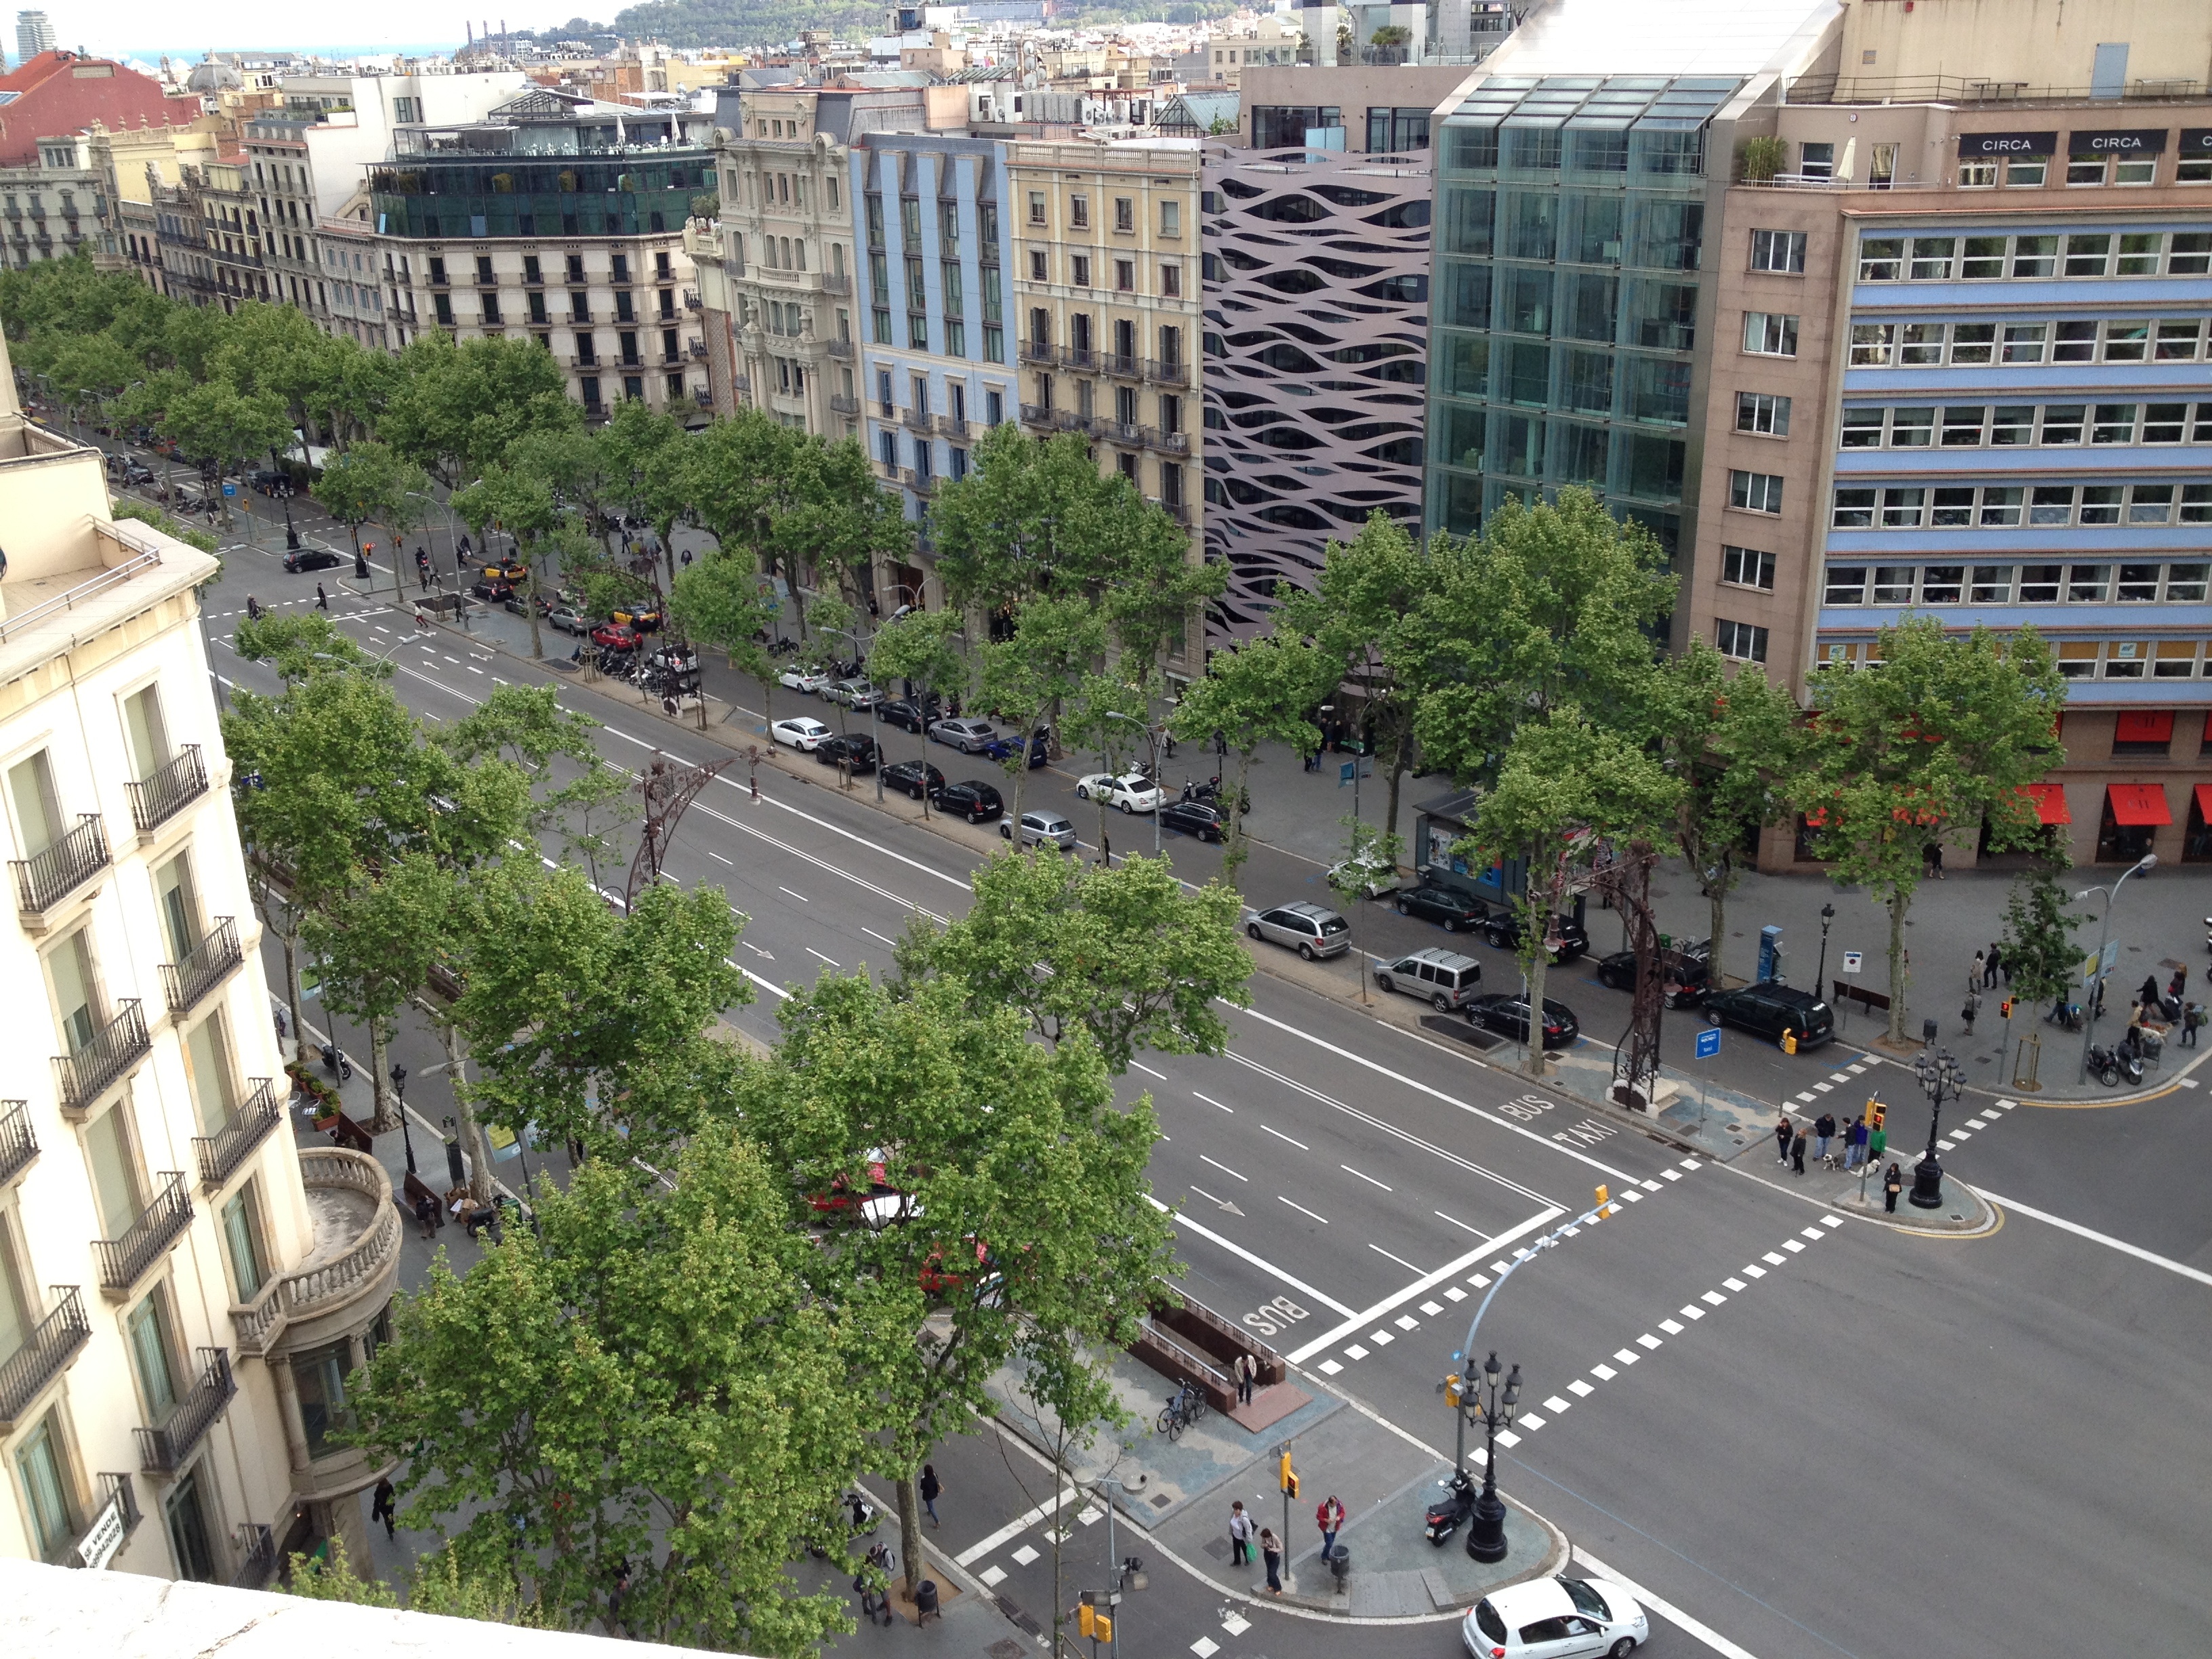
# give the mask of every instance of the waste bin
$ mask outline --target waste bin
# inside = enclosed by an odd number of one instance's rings
[[[922,1579],[917,1586],[915,1599],[918,1623],[933,1614],[941,1616],[939,1607],[939,1590],[933,1580]]]
[[[1350,1556],[1348,1547],[1338,1545],[1328,1553],[1328,1564],[1334,1578],[1340,1585],[1343,1584],[1348,1574]]]

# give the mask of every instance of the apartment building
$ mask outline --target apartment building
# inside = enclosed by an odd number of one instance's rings
[[[25,269],[39,262],[71,258],[82,248],[96,252],[114,235],[112,204],[85,137],[53,137],[40,143],[36,166],[0,168],[0,268]]]
[[[110,204],[108,230],[94,252],[94,266],[106,270],[129,270],[158,292],[167,293],[159,240],[161,224],[153,203],[156,185],[179,184],[180,163],[203,164],[216,155],[217,135],[172,126],[111,129],[96,120],[82,134],[100,187]]]
[[[604,418],[616,398],[636,398],[672,412],[702,417],[709,402],[702,342],[680,296],[696,283],[684,232],[695,204],[715,188],[707,115],[611,105],[535,88],[495,107],[483,121],[398,126],[391,158],[368,170],[369,199],[360,207],[380,254],[384,322],[393,349],[433,326],[463,339],[514,334],[534,339],[559,360],[588,419]]]
[[[1226,562],[1229,586],[1206,623],[1212,644],[1266,631],[1278,584],[1311,585],[1331,539],[1351,539],[1378,509],[1418,530],[1422,514],[1425,396],[1431,349],[1431,223],[1434,176],[1427,153],[1358,155],[1327,150],[1252,151],[1208,143],[1203,166],[1203,328],[1206,538],[1209,556]]]
[[[240,161],[218,153],[202,162],[179,164],[176,185],[149,181],[162,272],[161,289],[173,296],[234,313],[242,301],[274,300],[261,211],[250,187],[250,172]]]
[[[319,216],[312,160],[304,133],[307,118],[272,112],[246,123],[242,146],[246,165],[250,167],[262,222],[266,226],[266,258],[274,293],[328,329],[327,289],[319,284],[323,276],[315,236]]]
[[[1006,320],[1007,271],[1017,258],[1005,145],[992,140],[907,132],[860,134],[851,146],[848,198],[855,204],[862,337],[858,353],[866,441],[878,477],[902,489],[908,517],[921,519],[939,478],[965,477],[972,445],[985,428],[1018,417],[1019,398]],[[923,593],[933,608],[944,603],[941,590],[931,573],[925,532],[921,568],[886,564],[876,572],[877,602],[886,611]]]
[[[398,1265],[401,1219],[375,1159],[325,1145],[295,1142],[235,823],[195,593],[216,562],[143,526],[112,522],[101,458],[24,420],[0,343],[0,514],[9,526],[0,606],[0,806],[15,919],[0,932],[0,983],[17,1023],[0,1070],[0,1555],[258,1587],[290,1548],[335,1532],[364,1549],[359,1496],[380,1471],[334,1437],[347,1419],[343,1380],[380,1339]]]
[[[1197,346],[1200,328],[1200,147],[1194,139],[1160,139],[1111,142],[1010,143],[1005,151],[1013,226],[1012,307],[1018,334],[1022,422],[1036,436],[1077,429],[1089,435],[1102,472],[1117,471],[1192,531],[1191,557],[1201,559],[1205,547]],[[1194,618],[1193,630],[1171,657],[1186,671],[1203,659]],[[993,328],[992,294],[985,294],[985,326]]]

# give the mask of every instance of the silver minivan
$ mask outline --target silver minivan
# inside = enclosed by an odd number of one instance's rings
[[[1002,838],[1017,842],[1023,847],[1052,845],[1064,851],[1075,848],[1078,836],[1071,822],[1062,815],[1050,811],[1025,811],[1020,814],[1018,825],[1012,820],[1001,818],[1000,828]]]
[[[1248,935],[1255,940],[1264,939],[1292,948],[1309,961],[1342,954],[1350,945],[1349,924],[1335,911],[1310,902],[1297,902],[1266,909],[1247,909],[1244,918]]]
[[[1461,1009],[1479,992],[1482,969],[1478,960],[1445,949],[1435,948],[1413,952],[1375,970],[1376,986],[1385,992],[1395,991],[1427,1000],[1439,1013]]]

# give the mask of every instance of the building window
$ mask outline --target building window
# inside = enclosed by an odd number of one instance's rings
[[[1769,591],[1775,588],[1776,554],[1724,544],[1722,580],[1727,584]]]
[[[896,473],[898,465],[897,456],[897,441],[896,433],[889,429],[881,429],[878,433],[878,452],[880,463],[887,471]]]
[[[1042,227],[1047,224],[1046,195],[1043,191],[1031,191],[1027,193],[1027,222],[1030,226]]]
[[[15,1462],[35,1544],[42,1559],[57,1564],[73,1545],[78,1531],[77,1506],[74,1499],[74,1484],[62,1437],[58,1411],[50,1411],[16,1450]]]
[[[1784,396],[1739,392],[1736,400],[1735,427],[1737,431],[1782,437],[1789,435],[1792,399]]]
[[[873,341],[877,343],[889,346],[892,343],[890,313],[887,307],[878,306],[872,309]]]
[[[945,356],[963,358],[967,356],[963,322],[957,319],[948,319],[945,324]]]
[[[1136,262],[1133,259],[1117,258],[1114,262],[1115,291],[1124,293],[1134,292]]]
[[[585,375],[580,378],[580,386],[581,401],[587,410],[595,410],[601,406],[600,379],[595,375]]]
[[[1160,292],[1163,297],[1181,298],[1183,290],[1181,279],[1182,269],[1180,263],[1163,262],[1158,268]]]
[[[1745,353],[1793,358],[1797,355],[1798,316],[1781,313],[1746,313],[1742,348]]]
[[[1114,229],[1121,233],[1134,233],[1135,208],[1133,198],[1116,197],[1114,200]]]
[[[1769,629],[1765,628],[1723,619],[1717,621],[1717,645],[1722,655],[1733,659],[1763,664],[1767,660]]]
[[[1804,178],[1826,179],[1834,177],[1835,146],[1832,142],[1808,142],[1801,144],[1799,173]]]
[[[1806,233],[1755,229],[1751,232],[1751,270],[1779,274],[1802,274],[1805,269]]]
[[[1031,281],[1042,283],[1049,281],[1049,251],[1041,248],[1029,250],[1029,262]]]
[[[1070,282],[1072,286],[1085,289],[1091,287],[1091,258],[1083,254],[1070,254]]]
[[[223,1206],[220,1218],[225,1252],[228,1261],[236,1301],[249,1304],[259,1292],[264,1280],[264,1254],[258,1237],[258,1216],[255,1210],[252,1183],[249,1183]]]
[[[984,359],[991,362],[1003,364],[1006,362],[1003,326],[994,324],[986,324],[983,330]]]
[[[1159,234],[1164,236],[1173,237],[1180,235],[1180,202],[1173,199],[1163,199],[1159,204]]]
[[[1737,509],[1765,514],[1779,514],[1782,509],[1784,480],[1780,476],[1737,470],[1730,471],[1730,506]]]
[[[1073,192],[1069,197],[1070,224],[1073,228],[1088,228],[1090,225],[1087,195],[1081,192]]]
[[[331,1439],[338,1431],[351,1425],[352,1417],[343,1383],[349,1366],[348,1344],[341,1342],[291,1358],[304,1432],[311,1459],[342,1449]]]

